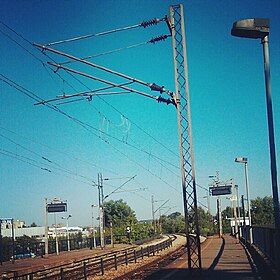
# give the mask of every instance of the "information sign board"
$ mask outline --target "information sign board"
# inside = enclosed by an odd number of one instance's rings
[[[47,211],[48,213],[61,212],[66,212],[67,210],[67,203],[66,203],[60,202],[62,203],[53,203],[47,204]]]
[[[226,195],[230,195],[232,192],[232,185],[227,185],[223,186],[211,187],[209,189],[212,196]]]

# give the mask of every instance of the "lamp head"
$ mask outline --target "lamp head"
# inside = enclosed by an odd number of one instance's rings
[[[246,19],[238,21],[235,22],[231,30],[231,35],[238,37],[251,38],[257,39],[258,38],[262,39],[269,34],[270,23],[270,19],[268,18],[254,18],[252,19]]]
[[[247,163],[248,161],[248,159],[244,157],[238,157],[240,158],[235,158],[235,162],[242,163]]]

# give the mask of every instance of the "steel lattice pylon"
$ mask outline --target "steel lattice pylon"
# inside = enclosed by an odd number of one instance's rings
[[[191,271],[196,268],[201,268],[201,256],[198,219],[197,210],[197,201],[195,177],[193,149],[192,142],[192,135],[191,120],[189,96],[188,77],[186,47],[185,30],[182,4],[178,5],[170,6],[172,38],[174,61],[175,82],[176,88],[176,103],[178,119],[178,128],[180,145],[183,199],[185,215],[187,245],[188,261],[188,267]]]

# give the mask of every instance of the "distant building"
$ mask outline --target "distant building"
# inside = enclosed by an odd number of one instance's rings
[[[34,238],[43,238],[45,233],[45,228],[43,227],[25,227],[23,228],[14,228],[14,236],[15,238],[23,236],[28,236]],[[12,237],[12,228],[8,228],[4,229],[2,227],[1,231],[1,235],[4,237]]]
[[[49,227],[48,232],[48,236],[51,237],[55,238],[56,234],[57,234],[58,237],[65,236],[67,235],[67,227],[63,226],[61,227]],[[75,234],[73,235],[79,234],[83,232],[83,228],[79,227],[68,227],[69,236],[70,235]]]
[[[1,224],[1,228],[2,230],[7,229],[11,229],[12,227],[11,219],[6,219],[8,220],[2,220]],[[25,221],[15,220],[13,220],[13,224],[14,228],[22,228],[26,227]]]

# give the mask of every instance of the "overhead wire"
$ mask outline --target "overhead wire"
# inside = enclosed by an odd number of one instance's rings
[[[143,42],[125,47],[119,48],[105,52],[93,55],[87,56],[80,59],[85,60],[95,58],[106,55],[111,54],[122,51],[138,47],[146,45],[150,43],[154,43],[159,41],[161,40],[165,40],[172,35],[163,35],[155,38],[152,38],[151,40]],[[76,60],[72,59],[67,61],[66,61],[58,63],[58,64],[63,65],[68,64],[73,62],[77,62]]]
[[[91,162],[89,162],[85,160],[83,160],[75,156],[74,156],[67,152],[67,153],[60,150],[54,149],[54,148],[47,145],[34,140],[33,138],[31,139],[25,136],[20,135],[17,133],[6,128],[0,127],[0,129],[6,131],[10,133],[18,136],[33,143],[35,143],[47,148],[56,152],[57,153],[61,154],[70,158],[74,160],[74,161],[78,161],[91,167],[93,167],[101,169],[106,171],[112,174],[119,175],[119,174],[114,171],[97,165]]]
[[[43,52],[48,51],[49,51],[58,55],[60,55],[76,61],[98,69],[106,72],[120,77],[134,82],[150,88],[153,91],[157,91],[161,93],[162,94],[163,92],[171,96],[172,100],[169,100],[171,104],[173,100],[174,94],[168,90],[165,89],[164,86],[159,86],[154,83],[150,83],[134,78],[122,73],[116,71],[105,67],[74,56],[45,46],[37,43],[33,43],[34,46],[40,48]],[[48,64],[55,66],[58,69],[62,68],[62,69],[76,73],[80,72],[70,68],[65,67],[60,64],[48,62]],[[84,74],[84,76],[89,76],[91,75]],[[146,93],[141,95],[145,95],[148,97]],[[161,100],[163,98],[159,99],[157,100]]]
[[[40,97],[25,89],[21,86],[11,80],[5,76],[1,74],[0,75],[8,80],[8,82],[1,78],[0,79],[1,80],[2,80],[8,84],[26,95],[34,100],[38,100]],[[96,131],[96,132],[100,132],[100,130],[96,128],[89,124],[83,122],[73,117],[54,106],[47,104],[46,104],[48,107],[62,114],[71,119],[80,125],[88,130],[90,130],[86,127],[88,127]],[[150,155],[152,155],[154,158],[159,160],[176,167],[177,169],[177,166],[173,165],[173,164],[158,157],[142,149],[140,149],[133,145],[128,143],[126,143],[126,145]],[[101,133],[119,142],[125,143],[123,141],[118,138],[111,135],[105,132]],[[93,134],[97,137],[99,138],[101,137],[97,135],[99,134]],[[168,169],[171,173],[172,171],[166,167],[164,168]],[[12,81],[14,84],[13,86]]]
[[[51,160],[48,158],[39,154],[40,153],[35,152],[32,150],[28,148],[27,148],[21,144],[20,144],[13,140],[8,137],[7,137],[2,134],[0,134],[1,137],[7,140],[17,146],[27,151],[49,163],[51,164],[41,163],[49,167],[54,168],[67,173],[83,178],[88,180],[92,182],[94,181],[93,179],[77,173],[75,173],[72,171],[64,167],[57,163],[53,160]],[[56,165],[57,166],[49,165],[52,164]],[[29,159],[31,160],[30,157]]]
[[[80,180],[77,179],[64,174],[61,174],[50,169],[44,167],[34,160],[24,156],[19,155],[10,151],[0,149],[0,154],[4,155],[8,157],[13,158],[20,161],[28,164],[34,167],[36,167],[44,171],[46,171],[53,174],[69,178],[75,181],[86,184],[92,186],[92,183],[87,182]]]
[[[54,106],[48,106],[48,107],[53,109],[63,114],[72,120],[76,122],[80,125],[81,125],[85,128],[82,123],[81,121],[77,120],[77,119],[72,117],[64,112],[58,109]],[[28,93],[19,88],[14,85],[10,84],[9,82],[5,81],[7,83],[14,87],[16,87],[14,88],[20,91],[29,97],[30,97],[35,100],[37,100],[35,99],[39,97],[38,96],[34,96],[27,94]],[[42,100],[40,97],[38,98]],[[160,177],[157,178],[161,179]],[[143,128],[142,131],[144,131]],[[147,135],[149,135],[148,132]],[[97,137],[99,136],[97,135],[96,135]],[[149,172],[151,173],[150,170]],[[138,127],[139,129],[139,126]]]
[[[111,146],[112,148],[121,154],[134,163],[142,168],[151,174],[155,177],[162,181],[166,185],[174,190],[179,191],[170,184],[164,180],[159,176],[156,174],[152,172],[144,166],[128,156],[112,145]],[[87,128],[89,125],[73,117],[59,109],[54,106],[50,105],[51,104],[46,104],[46,106],[64,115],[78,124],[87,130],[91,132],[91,133],[99,138],[101,138],[96,134]],[[21,86],[14,82],[20,89],[7,82],[10,85],[21,92],[25,94],[33,99],[36,97],[34,97],[35,95],[38,99],[38,96],[34,94],[33,95],[27,94],[23,91],[24,87]],[[29,90],[25,89],[27,92],[31,92]],[[4,77],[6,77],[1,74],[0,75]],[[11,80],[7,78],[10,82]],[[6,81],[2,79],[5,83]]]
[[[179,155],[177,154],[172,150],[164,144],[159,141],[153,136],[149,133],[147,132],[137,124],[134,122],[130,120],[131,123],[146,135],[162,146],[168,151],[177,157],[179,157]],[[25,41],[30,45],[33,46],[33,43],[17,32],[6,24],[0,20],[0,23]],[[127,118],[126,116],[115,107],[101,97],[99,95],[98,98],[102,100],[106,105],[111,107],[113,109],[119,114],[124,117]],[[41,62],[48,74],[48,75],[52,77],[47,70],[47,68],[52,69],[40,59],[36,56],[32,54],[32,57]],[[70,84],[59,75],[59,73],[55,73],[62,81],[66,83],[75,90]],[[20,44],[18,44],[15,40],[11,40],[14,42],[24,49],[25,51],[30,52]],[[85,84],[83,83],[75,77],[74,78],[78,81],[85,86]],[[53,59],[46,54],[43,55],[46,55],[49,59]],[[72,77],[71,73],[69,73]]]
[[[76,41],[90,38],[99,36],[106,35],[122,31],[124,31],[140,27],[144,27],[145,28],[149,26],[157,24],[162,21],[167,19],[166,18],[160,19],[158,19],[154,18],[154,19],[146,21],[143,21],[142,23],[129,26],[115,29],[98,33],[85,35],[63,40],[58,41],[46,44],[46,46],[51,46],[64,43],[72,42]]]

